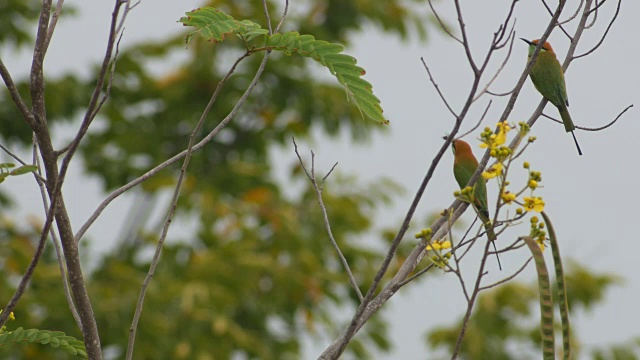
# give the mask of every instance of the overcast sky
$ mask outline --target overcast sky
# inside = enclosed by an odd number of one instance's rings
[[[591,313],[573,316],[573,327],[584,346],[623,341],[639,335],[637,305],[640,301],[637,254],[639,249],[635,224],[638,219],[640,194],[637,190],[638,166],[636,140],[639,130],[638,109],[632,108],[616,125],[602,132],[576,131],[584,156],[578,157],[569,133],[565,133],[562,126],[541,118],[531,132],[539,138],[525,156],[534,169],[542,172],[544,188],[538,191],[546,199],[546,210],[553,220],[565,259],[573,258],[599,272],[613,272],[625,278],[625,284],[607,293],[606,302]],[[391,122],[389,132],[375,135],[370,144],[354,146],[348,137],[332,141],[318,135],[315,142],[299,144],[302,149],[312,149],[316,152],[319,172],[339,160],[339,171],[358,174],[362,180],[389,177],[403,185],[408,191],[394,206],[380,211],[379,224],[397,228],[431,160],[441,145],[441,137],[451,129],[454,120],[443,105],[429,81],[419,58],[426,58],[442,90],[457,111],[466,97],[472,76],[460,44],[432,30],[428,44],[416,41],[402,42],[396,37],[383,35],[370,29],[355,37],[354,45],[344,51],[357,58]],[[596,127],[609,123],[623,108],[640,100],[640,44],[637,40],[640,3],[632,0],[623,2],[621,12],[603,45],[593,55],[574,61],[566,75],[571,114],[577,126]],[[454,276],[432,276],[405,288],[385,306],[384,317],[393,318],[391,335],[397,347],[391,355],[378,359],[425,358],[424,331],[432,326],[446,324],[461,316],[464,300]],[[49,75],[72,71],[89,72],[91,64],[102,58],[112,6],[112,1],[68,1],[64,3],[79,8],[78,17],[61,19],[45,60]],[[186,12],[201,5],[200,1],[143,0],[128,19],[122,46],[130,46],[142,40],[157,39],[184,30],[176,21]],[[508,9],[509,1],[461,1],[475,58],[480,58]],[[104,197],[97,182],[80,176],[81,170],[76,166],[65,184],[67,203],[76,230]],[[419,210],[420,215],[449,206],[456,186],[451,170],[452,155],[447,153],[426,192]],[[516,37],[533,39],[541,36],[549,17],[539,1],[519,1],[516,11]],[[114,202],[88,232],[98,243],[111,244],[119,234],[113,232],[124,220],[132,196],[124,196]],[[509,91],[525,66],[527,46],[519,40],[515,44],[510,61],[491,89],[497,93]],[[511,122],[526,121],[541,99],[531,83],[527,81],[510,118]],[[598,24],[584,33],[577,54],[590,49],[599,39],[613,13],[615,1],[608,1],[601,9]],[[18,195],[26,209],[23,213],[40,215],[41,203],[34,187],[9,180],[2,186]],[[25,54],[1,55],[14,76],[27,73],[30,64]],[[291,146],[273,150],[283,160],[275,167],[275,176],[282,180],[295,157]],[[504,273],[491,269],[491,276],[501,276],[519,267],[526,255],[524,251],[502,257]],[[564,58],[569,42],[559,30],[549,38],[559,57]],[[506,101],[503,97],[495,99],[485,124],[495,125]],[[488,101],[487,97],[477,102],[463,129],[469,129],[478,118]],[[455,25],[453,7],[446,1],[439,1],[437,8],[448,22]],[[309,340],[306,353],[315,357],[327,342]],[[525,224],[508,234],[514,237],[529,232]],[[530,266],[520,279],[533,280],[536,271]],[[566,13],[571,13],[579,1],[569,1]],[[492,68],[497,68],[503,59],[496,56]],[[557,117],[556,110],[548,106],[546,113]],[[476,144],[477,133],[465,139]],[[489,186],[490,196],[496,193],[495,184]],[[473,217],[469,213],[462,218],[469,223]],[[474,152],[480,157],[481,150],[474,144]],[[415,316],[418,308],[426,308],[421,315]],[[443,310],[437,312],[426,310],[433,307]]]

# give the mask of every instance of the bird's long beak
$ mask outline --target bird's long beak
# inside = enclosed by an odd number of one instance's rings
[[[532,45],[532,42],[526,39],[522,38],[520,38],[520,39],[530,45]]]

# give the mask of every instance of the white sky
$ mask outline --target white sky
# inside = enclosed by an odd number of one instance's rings
[[[640,131],[637,111],[634,107],[613,127],[601,132],[576,132],[585,156],[578,157],[571,138],[559,124],[541,118],[531,132],[539,138],[525,156],[533,168],[542,172],[544,187],[538,192],[546,199],[546,209],[554,222],[565,259],[571,257],[599,272],[613,272],[625,278],[626,282],[608,293],[604,304],[591,313],[573,316],[573,327],[582,343],[587,346],[627,340],[640,334],[636,316],[640,295],[637,259],[639,247],[636,238],[637,204],[640,199],[636,188],[638,173],[634,139]],[[419,58],[424,56],[442,90],[456,111],[462,105],[472,78],[461,47],[444,35],[432,31],[428,43],[402,42],[396,37],[385,36],[368,28],[345,52],[357,58],[391,122],[388,134],[377,134],[369,144],[354,146],[347,136],[333,141],[319,135],[314,143],[298,143],[302,149],[312,148],[317,155],[317,165],[320,172],[339,160],[339,171],[356,174],[364,181],[386,176],[402,184],[408,191],[391,208],[380,210],[378,221],[383,226],[398,226],[431,160],[441,145],[441,136],[450,130],[453,120],[429,82]],[[566,75],[571,114],[577,126],[596,127],[607,123],[629,104],[639,105],[640,93],[639,43],[634,39],[639,29],[637,21],[640,5],[637,1],[624,1],[619,19],[613,26],[604,44],[593,55],[574,61]],[[384,316],[392,320],[390,334],[397,347],[392,354],[378,359],[427,358],[423,337],[426,329],[458,319],[463,313],[463,298],[455,277],[438,275],[423,279],[405,288],[385,306]],[[66,4],[77,7],[80,15],[60,21],[45,61],[50,75],[69,71],[90,72],[89,64],[102,58],[113,2],[88,2],[67,0]],[[185,12],[202,5],[200,1],[143,0],[128,19],[122,46],[130,46],[142,40],[155,39],[183,30],[176,22]],[[511,3],[503,0],[490,2],[462,1],[469,36],[478,62]],[[75,166],[65,186],[68,207],[76,230],[102,199],[97,181],[81,177],[81,167]],[[417,219],[429,212],[450,205],[456,185],[451,170],[452,156],[448,153],[444,158],[422,200]],[[520,1],[516,9],[516,37],[538,38],[544,30],[549,17],[539,1]],[[125,196],[113,202],[88,234],[101,244],[113,243],[133,196]],[[503,93],[511,89],[525,65],[527,49],[525,44],[517,40],[509,63],[491,90]],[[2,186],[13,191],[24,206],[24,213],[40,215],[41,203],[32,186],[8,179]],[[525,86],[509,121],[526,121],[541,99],[529,81]],[[582,53],[598,41],[613,12],[614,1],[608,1],[602,8],[598,24],[584,34],[577,52]],[[28,54],[4,55],[3,59],[16,78],[29,70]],[[283,160],[275,166],[276,177],[283,179],[295,156],[291,147],[273,150]],[[526,254],[522,253],[502,257],[504,273],[491,268],[492,276],[500,277],[519,267]],[[560,31],[555,31],[549,40],[562,60],[570,43]],[[494,125],[506,102],[504,98],[497,98],[487,116],[486,125]],[[469,129],[484,109],[489,97],[478,101],[462,130]],[[309,339],[305,358],[316,357],[328,342]],[[448,2],[437,2],[441,15],[455,26],[453,8]],[[509,234],[513,238],[529,231],[526,223]],[[533,280],[535,270],[530,266],[520,279]],[[565,13],[571,13],[579,1],[571,0]],[[420,225],[415,220],[406,242]],[[547,113],[557,117],[556,110],[548,106]],[[499,65],[503,58],[495,57],[493,69]],[[477,133],[465,139],[474,144]],[[489,188],[490,196],[496,192],[493,183]],[[466,213],[463,219],[470,223],[472,216]],[[474,146],[477,156],[481,155],[480,149]],[[470,262],[466,267],[472,276]]]

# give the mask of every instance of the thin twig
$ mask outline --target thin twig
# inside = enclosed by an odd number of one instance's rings
[[[174,214],[177,207],[177,203],[183,180],[192,154],[194,150],[195,140],[196,136],[215,101],[224,81],[234,72],[230,70],[227,75],[219,84],[202,114],[198,123],[191,134],[183,163],[166,219],[151,263],[149,269],[142,286],[136,306],[133,319],[131,324],[126,359],[128,360],[132,359],[138,322],[140,318],[144,303],[146,292],[154,273],[160,257],[161,251],[169,229]],[[245,101],[255,87],[264,69],[270,54],[269,50],[265,55],[252,81],[246,91],[233,108],[232,113],[235,113]],[[226,121],[221,122],[216,128],[223,128],[233,117],[227,116]],[[232,68],[236,67],[240,61],[250,55],[247,53],[238,59]]]
[[[312,151],[312,163],[311,174],[307,169],[298,151],[298,148],[294,138],[292,137],[295,152],[302,168],[315,190],[318,202],[323,215],[324,224],[330,240],[349,278],[349,280],[360,301],[362,302],[363,296],[345,257],[339,247],[333,235],[330,224],[326,207],[323,200],[322,193],[324,182],[326,179],[333,171],[337,165],[337,162],[323,178],[321,187],[318,184],[315,175],[314,161],[313,160],[315,156]]]
[[[608,128],[614,124],[620,119],[623,114],[633,107],[633,104],[632,104],[628,106],[617,115],[612,121],[605,125],[600,127],[592,128],[579,126],[575,126],[577,130],[578,129],[585,131],[595,132],[596,131],[600,131]],[[562,124],[562,122],[554,118],[543,113],[540,115],[551,120],[558,123]]]
[[[56,4],[56,8],[51,18],[49,25],[45,42],[44,46],[45,52],[47,51],[51,40],[60,15],[62,11],[62,7],[64,3],[64,0],[58,0]]]
[[[562,25],[564,23],[562,23],[558,20],[560,19],[556,20],[556,24],[561,30],[569,40],[572,40],[571,36],[569,34],[564,28]],[[542,0],[542,2],[547,10],[549,14],[549,15],[553,16],[554,13],[548,5],[545,0]],[[563,1],[566,2],[566,0]],[[560,0],[562,1],[564,0]]]
[[[263,6],[263,9],[267,24],[269,32],[269,35],[273,35],[271,20],[269,13],[268,5],[267,4],[267,0],[263,0],[262,2]]]
[[[1,144],[0,145],[0,149],[1,149],[6,152],[9,156],[13,158],[17,161],[23,166],[27,165],[31,165],[25,162],[19,157],[13,153],[7,148]],[[46,180],[38,173],[33,171],[33,175],[37,178],[35,179],[43,182]]]
[[[511,280],[518,276],[527,266],[531,261],[534,257],[529,257],[529,259],[513,274],[503,279],[492,284],[481,287],[478,290],[479,292],[482,291],[498,286]]]
[[[24,120],[25,120],[32,130],[35,129],[35,119],[33,115],[29,109],[26,103],[18,91],[14,83],[8,70],[0,57],[0,73],[6,86],[13,101],[16,105]]]
[[[434,264],[430,264],[415,274],[403,281],[395,285],[396,289],[396,291],[405,285],[412,281],[416,279],[430,270],[436,266]]]
[[[463,322],[457,339],[451,359],[455,360],[458,356],[468,323],[470,319],[475,302],[479,293],[479,289],[481,284],[482,279],[486,273],[485,274],[484,268],[485,268],[489,250],[491,241],[487,241],[485,245],[483,256],[482,256],[474,288],[467,306],[467,310],[463,319]]]
[[[559,22],[562,25],[566,24],[568,23],[576,18],[580,12],[584,3],[584,0],[580,0],[580,4],[579,5],[576,9],[575,13],[567,19]]]
[[[480,98],[483,95],[488,92],[489,87],[490,87],[497,78],[506,65],[511,55],[514,41],[515,37],[515,33],[512,32],[510,36],[510,40],[511,38],[509,49],[507,54],[503,62],[493,76],[487,83],[485,87],[480,91],[478,93],[473,100],[474,102]]]
[[[466,54],[468,62],[474,73],[477,76],[479,70],[473,58],[471,51],[469,42],[466,31],[466,26],[463,18],[462,11],[459,0],[454,0],[454,4],[456,9],[457,17],[462,36],[462,40],[463,40],[462,44]]]
[[[289,0],[285,0],[285,5],[281,19],[276,28],[275,32],[278,33],[287,15],[288,11],[289,4]]]
[[[167,167],[186,156],[187,150],[186,149],[148,171],[144,174],[117,189],[107,196],[74,236],[76,242],[79,242],[82,237],[109,204],[118,197],[130,189],[145,181]],[[227,123],[233,119],[241,107],[236,104],[229,114],[205,137],[199,142],[193,146],[193,151],[197,151],[203,147],[209,142],[225,127]],[[248,55],[244,54],[237,60],[217,86],[214,94],[217,98],[217,93],[221,90],[226,81],[235,71],[238,64]],[[249,86],[241,97],[242,105],[252,90],[255,85]]]
[[[464,138],[466,136],[478,129],[482,123],[492,103],[492,100],[490,100],[482,115],[477,123],[468,131],[459,136],[458,135],[458,139]]]
[[[439,15],[438,13],[433,6],[432,1],[433,0],[428,0],[428,3],[436,19],[440,25],[443,30],[452,38],[462,45],[463,43],[462,41],[453,34],[442,20]]]
[[[618,0],[618,4],[615,13],[607,27],[603,35],[599,41],[593,48],[586,52],[582,54],[573,57],[573,59],[577,59],[588,55],[592,53],[598,48],[599,48],[604,41],[613,24],[617,18],[619,14],[622,0]]]
[[[421,60],[423,64],[423,65],[427,72],[430,80],[440,97],[447,108],[452,115],[457,118],[458,116],[453,110],[449,104],[445,97],[441,91],[438,85],[435,81],[429,68],[426,63],[423,56],[422,58],[421,56]]]

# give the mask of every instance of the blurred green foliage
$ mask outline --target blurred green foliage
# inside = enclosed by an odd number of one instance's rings
[[[314,192],[292,155],[288,184],[278,184],[271,175],[273,160],[269,150],[276,145],[291,146],[291,137],[312,141],[312,135],[350,133],[353,139],[361,142],[384,127],[363,119],[357,107],[347,101],[343,88],[312,60],[273,54],[257,88],[234,120],[217,137],[192,157],[179,204],[178,216],[146,297],[136,341],[135,359],[277,359],[300,358],[302,336],[332,335],[341,309],[352,309],[358,301],[328,239]],[[232,37],[217,45],[195,40],[185,49],[184,28],[177,24],[174,35],[159,42],[146,42],[120,49],[111,94],[79,150],[85,172],[101,180],[105,191],[113,190],[186,148],[190,134],[219,81],[242,51],[243,43]],[[156,200],[173,188],[179,165],[173,165],[132,191],[136,196],[128,223],[113,232],[123,234],[113,252],[100,259],[83,258],[92,270],[86,277],[107,358],[123,358],[135,304],[159,233],[158,220],[147,216],[159,204]],[[294,30],[348,46],[353,34],[366,26],[405,38],[412,33],[424,37],[428,17],[409,7],[426,1],[312,0],[295,3],[282,30]],[[399,189],[386,179],[363,184],[338,172],[330,178],[324,193],[333,232],[365,292],[381,259],[379,253],[359,239],[376,229],[372,220],[374,209],[388,202]],[[17,319],[10,327],[53,329],[80,337],[66,304],[54,252],[48,247],[28,290],[15,312]],[[9,208],[3,206],[0,247],[0,303],[7,302],[32,253],[40,220],[32,219],[29,227],[17,226]],[[46,99],[49,123],[78,122],[97,79],[70,74],[47,78]],[[31,45],[39,2],[0,2],[1,47]],[[259,54],[241,64],[222,90],[199,135],[207,134],[228,114],[250,82],[261,58]],[[31,133],[4,89],[0,94],[0,141],[13,147],[30,145]],[[371,358],[371,354],[389,349],[385,319],[377,316],[348,349],[355,358]],[[237,19],[251,19],[266,27],[262,1],[210,1],[203,5],[218,7]],[[1,358],[60,359],[67,355],[32,345],[0,348]],[[269,1],[274,26],[280,20],[282,2]],[[14,79],[24,99],[29,100],[28,79]],[[94,239],[87,235],[80,244],[89,247]],[[294,197],[282,188],[297,188]]]
[[[527,283],[512,281],[480,294],[471,316],[459,355],[461,359],[474,360],[488,359],[503,360],[539,359],[541,352],[541,341],[538,286],[537,282]],[[621,284],[621,279],[611,274],[598,274],[575,262],[570,262],[565,274],[570,315],[574,315],[591,309],[604,301],[606,292],[613,286]],[[608,359],[613,360],[640,359],[639,345],[614,345],[600,349],[586,346],[577,340],[581,330],[573,324],[572,329],[572,358]],[[449,358],[455,346],[462,321],[461,319],[451,326],[444,326],[432,329],[428,332],[427,341],[436,354],[446,354],[441,357],[433,356],[429,358]],[[560,358],[562,352],[560,340],[560,320],[556,319],[556,336],[558,348],[556,352]],[[624,357],[623,353],[632,357]]]

